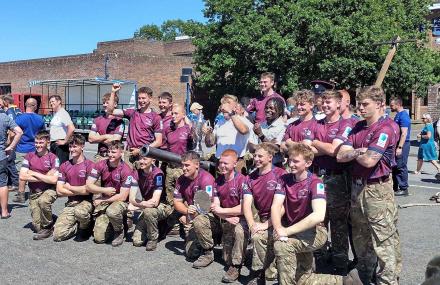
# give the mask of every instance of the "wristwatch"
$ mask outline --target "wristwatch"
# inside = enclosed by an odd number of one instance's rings
[[[402,149],[402,146],[398,146],[398,149]]]
[[[235,115],[236,114],[235,111],[232,111],[227,114],[231,117]]]

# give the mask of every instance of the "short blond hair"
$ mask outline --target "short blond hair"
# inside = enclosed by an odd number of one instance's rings
[[[356,97],[356,99],[358,102],[362,101],[366,99],[370,99],[376,102],[385,103],[385,94],[382,88],[381,87],[373,86],[366,86],[368,87],[361,88],[359,92]]]
[[[341,101],[342,99],[342,94],[336,91],[332,90],[328,90],[322,93],[322,98],[323,100],[330,99],[336,99],[337,101]]]
[[[255,146],[255,152],[262,149],[269,153],[269,154],[273,156],[277,153],[279,152],[279,148],[276,144],[268,142],[264,142]]]
[[[230,103],[231,101],[235,103],[238,103],[238,97],[234,95],[229,94],[225,94],[221,99],[220,102],[221,104]]]
[[[303,143],[295,143],[288,148],[288,157],[290,158],[295,157],[299,155],[302,155],[305,160],[308,161],[313,161],[314,157],[314,154],[310,146],[307,145]]]
[[[304,90],[301,90],[294,93],[293,96],[296,98],[297,104],[300,103],[307,102],[313,105],[314,105],[315,98],[315,94],[310,90]]]

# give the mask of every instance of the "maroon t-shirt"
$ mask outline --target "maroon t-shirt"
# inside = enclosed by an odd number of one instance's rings
[[[92,125],[91,130],[99,134],[100,135],[110,134],[114,134],[121,135],[122,138],[124,134],[124,129],[125,127],[124,122],[121,118],[113,117],[109,117],[106,115],[95,118]],[[105,144],[101,142],[99,143],[98,144],[98,152],[107,152],[108,148],[106,144]]]
[[[246,176],[242,175],[241,173],[235,172],[234,178],[229,181],[225,181],[224,175],[220,175],[215,181],[214,186],[214,197],[219,197],[221,207],[226,208],[232,208],[239,205],[242,198],[243,192],[243,188],[246,184]]]
[[[112,187],[116,189],[116,194],[119,194],[121,188],[130,188],[132,180],[132,171],[130,167],[126,163],[121,160],[117,167],[111,167],[107,159],[100,161],[96,163],[90,172],[89,176],[97,179],[101,178],[101,187]]]
[[[334,139],[338,139],[345,143],[352,129],[351,123],[349,120],[345,120],[341,118],[341,119],[334,122],[329,123],[322,119],[317,121],[313,135],[314,139],[326,143],[332,143]],[[327,155],[323,155],[319,156],[315,156],[313,162],[313,166],[329,170],[341,170],[345,168],[345,165],[337,162],[336,157],[331,156]]]
[[[133,109],[124,109],[124,118],[130,119],[129,126],[127,142],[128,147],[132,147],[139,148],[146,144],[152,143],[155,139],[155,133],[162,133],[161,118],[156,112],[152,111],[148,113],[140,113],[139,110]]]
[[[304,140],[313,140],[314,138],[313,136],[316,125],[317,122],[315,118],[311,118],[313,119],[306,121],[299,119],[291,123],[287,128],[285,134],[282,141],[286,141],[290,138],[293,142],[300,142]]]
[[[162,140],[162,144],[160,148],[160,149],[165,150],[169,149],[168,148],[167,139],[165,135],[166,133],[170,128],[173,123],[172,124],[173,119],[172,115],[169,115],[165,116],[161,113],[162,114],[159,114],[161,118],[162,129],[163,135],[164,133]]]
[[[185,153],[188,150],[192,148],[192,141],[191,128],[186,123],[185,125],[181,127],[174,130],[170,128],[166,131],[164,131],[164,138],[165,136],[168,144],[168,146],[167,150],[174,153],[181,155]]]
[[[132,186],[138,186],[142,195],[142,196],[145,201],[150,200],[153,196],[154,191],[162,191],[164,186],[164,175],[162,171],[159,167],[153,166],[150,172],[146,173],[142,170],[137,170],[133,171],[133,175]]]
[[[50,170],[59,168],[59,160],[54,153],[48,152],[42,156],[38,156],[36,152],[27,153],[22,163],[22,167],[43,174],[47,174]],[[31,192],[31,193],[35,193],[44,191],[48,189],[55,189],[55,185],[42,182],[29,182],[28,186]]]
[[[270,216],[271,207],[275,191],[281,188],[280,177],[286,173],[285,169],[274,167],[269,172],[263,175],[259,175],[258,169],[252,172],[247,178],[245,186],[243,190],[243,195],[252,195],[253,197],[254,203],[260,217],[261,218],[269,218]]]
[[[73,164],[72,160],[69,160],[60,165],[59,171],[58,182],[68,183],[72,186],[85,186],[87,178],[87,174],[91,172],[94,164],[91,160],[85,159],[82,163]],[[92,201],[93,194],[88,195],[82,195],[68,196],[68,201],[80,201],[87,200]]]
[[[353,160],[352,166],[352,174],[353,178],[359,178],[370,179],[383,177],[389,175],[395,158],[395,151],[396,143],[398,139],[392,127],[386,119],[380,118],[379,120],[370,126],[367,125],[365,120],[358,122],[353,129],[347,140],[344,144],[352,146],[354,149],[363,148],[382,154],[382,156],[378,163],[373,168],[367,168],[358,163],[356,160]]]
[[[256,122],[261,123],[266,120],[265,109],[266,102],[270,99],[276,97],[283,99],[285,105],[285,101],[284,98],[280,95],[278,93],[274,92],[274,93],[270,95],[265,97],[261,95],[257,97],[252,99],[246,109],[247,112],[256,112],[255,121]]]
[[[385,124],[389,124],[392,128],[394,132],[396,140],[395,147],[397,147],[400,139],[400,127],[394,120],[387,116],[384,121],[383,123]],[[392,161],[391,167],[395,167],[397,164],[395,155],[394,154],[394,158]]]
[[[281,188],[274,194],[284,195],[285,197],[284,203],[285,211],[282,221],[283,226],[288,227],[302,220],[313,212],[312,205],[312,200],[317,199],[326,199],[325,187],[321,179],[312,173],[308,173],[308,177],[302,181],[296,181],[294,174],[289,173],[281,176]]]
[[[179,177],[176,183],[176,187],[174,193],[174,198],[179,199],[186,201],[188,205],[193,205],[193,200],[195,192],[200,191],[205,191],[212,197],[213,193],[214,177],[208,172],[200,168],[197,177],[193,180],[188,178],[183,175]]]

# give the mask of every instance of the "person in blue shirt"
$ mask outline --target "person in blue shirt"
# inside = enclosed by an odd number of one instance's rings
[[[37,109],[37,101],[33,98],[28,98],[25,103],[25,112],[17,116],[15,120],[16,124],[23,130],[23,134],[16,148],[16,153],[15,164],[18,170],[21,168],[22,161],[27,153],[35,151],[35,136],[40,130],[44,130],[44,120],[41,115],[36,114],[35,112]],[[19,181],[19,188],[15,198],[14,197],[13,202],[20,203],[25,203],[25,181]]]
[[[393,169],[392,175],[393,177],[393,185],[396,196],[404,196],[408,195],[408,170],[407,165],[410,148],[410,143],[411,121],[410,117],[407,111],[403,109],[402,103],[402,99],[398,97],[393,97],[390,101],[390,108],[392,112],[397,112],[394,121],[399,125],[400,131],[400,137],[398,143],[396,147],[396,165]]]

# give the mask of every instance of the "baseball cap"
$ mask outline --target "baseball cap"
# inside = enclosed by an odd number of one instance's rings
[[[200,104],[196,102],[195,102],[191,104],[190,109],[191,111],[196,109],[200,110],[203,109],[203,106]]]

